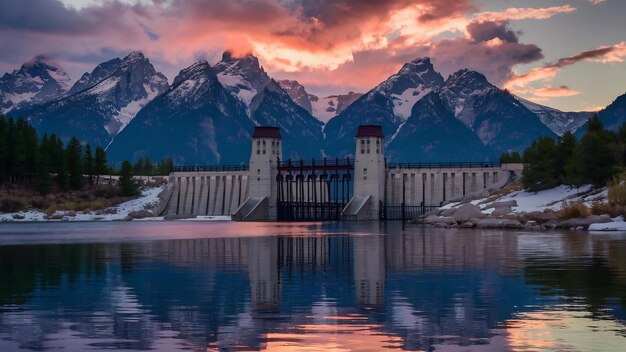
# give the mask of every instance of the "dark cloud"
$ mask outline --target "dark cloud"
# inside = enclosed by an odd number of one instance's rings
[[[517,34],[514,31],[507,29],[507,21],[473,21],[466,28],[471,38],[476,42],[487,41],[496,38],[512,43],[518,43],[519,41]]]
[[[102,31],[108,31],[112,29],[119,31],[127,30],[130,26],[126,21],[125,15],[129,13],[140,15],[143,11],[141,6],[131,6],[115,1],[105,3],[100,6],[92,6],[79,10],[68,8],[60,0],[0,0],[0,30],[22,31],[49,34],[61,34],[74,36],[89,35]]]
[[[604,56],[616,50],[617,46],[609,46],[605,47],[596,49],[582,52],[572,56],[560,59],[556,62],[552,64],[546,67],[554,67],[558,68],[574,64],[580,61],[599,58]]]

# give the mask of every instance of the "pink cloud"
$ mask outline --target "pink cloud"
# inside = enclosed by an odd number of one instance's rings
[[[568,57],[562,58],[553,63],[544,66],[531,69],[529,72],[522,74],[517,74],[512,77],[506,82],[505,86],[511,90],[527,88],[533,82],[549,81],[553,79],[563,67],[573,65],[579,62],[586,61],[605,63],[623,62],[626,57],[626,42],[622,42],[611,46],[602,46],[596,49],[582,52]]]
[[[476,20],[483,21],[504,21],[511,20],[534,19],[546,19],[558,14],[576,11],[576,8],[569,5],[564,5],[562,6],[557,6],[545,8],[510,8],[500,12],[483,12],[476,15]]]

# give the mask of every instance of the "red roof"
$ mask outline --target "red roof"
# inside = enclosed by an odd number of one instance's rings
[[[379,125],[360,125],[357,132],[356,137],[377,137],[384,138],[382,127]]]
[[[255,138],[276,138],[281,139],[280,130],[278,127],[266,126],[256,126],[252,137]]]

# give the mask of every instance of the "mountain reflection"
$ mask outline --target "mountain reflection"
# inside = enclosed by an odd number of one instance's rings
[[[551,319],[575,332],[585,326],[605,326],[604,338],[607,347],[623,341],[626,300],[626,238],[572,234],[537,234],[506,232],[454,231],[437,229],[382,227],[378,233],[301,236],[240,237],[110,243],[0,246],[0,350],[28,349],[39,350],[61,347],[72,349],[180,349],[293,351],[298,350],[362,350],[403,349],[408,350],[515,349],[533,346],[550,349],[581,345],[558,345],[563,333]]]

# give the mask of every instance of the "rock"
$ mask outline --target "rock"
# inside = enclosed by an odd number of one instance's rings
[[[69,217],[74,217],[76,216],[76,212],[74,211],[69,211],[64,214]]]
[[[474,218],[483,218],[487,216],[481,212],[478,206],[470,203],[459,206],[456,210],[451,216],[456,222],[460,223],[464,223]]]
[[[477,228],[501,228],[503,219],[490,218],[486,218],[479,221],[476,225]]]
[[[515,229],[519,229],[523,228],[522,224],[517,220],[503,219],[491,218],[487,218],[479,221],[477,225],[478,228],[500,228]]]
[[[522,224],[517,220],[504,219],[503,222],[503,226],[504,228],[513,229],[519,229],[523,228]]]
[[[543,226],[539,225],[538,224],[536,221],[532,220],[528,221],[523,225],[523,227],[525,230],[534,231],[544,231],[547,229]]]
[[[522,220],[525,221],[533,220],[540,224],[547,223],[547,222],[557,220],[557,215],[553,212],[547,212],[533,211],[535,212],[530,212],[522,214],[521,217]]]
[[[473,228],[475,227],[475,223],[472,222],[472,221],[468,221],[464,223],[459,226],[461,228]]]
[[[577,231],[584,231],[585,229],[585,227],[581,226],[576,227],[574,230]]]
[[[448,209],[444,209],[441,213],[440,215],[445,217],[449,217],[453,215],[457,210],[459,208],[450,208]]]
[[[498,206],[500,207],[496,207],[491,214],[492,217],[497,217],[502,216],[506,214],[508,214],[512,212],[512,210],[510,206]]]
[[[509,207],[514,207],[518,205],[516,200],[510,200],[508,201],[504,201],[494,202],[486,205],[485,208],[486,209],[490,208]]]
[[[128,216],[129,217],[132,219],[141,219],[154,216],[153,213],[147,210],[141,210],[137,211],[134,211],[129,213]]]
[[[44,218],[48,220],[61,220],[65,217],[63,216],[65,215],[56,213],[54,214],[45,216]]]
[[[611,216],[604,214],[606,215],[591,215],[584,218],[577,218],[567,219],[562,221],[557,224],[557,227],[562,228],[575,228],[579,227],[588,228],[591,224],[596,223],[607,223],[612,221]]]
[[[547,229],[553,229],[557,228],[558,224],[559,223],[555,220],[551,220],[541,225],[543,226]]]
[[[428,224],[434,224],[441,223],[449,225],[456,224],[456,222],[453,218],[449,217],[440,217],[433,215],[431,215],[426,218],[425,218],[424,222]]]
[[[14,213],[16,214],[12,214],[12,218],[16,220],[22,220],[26,217],[22,214]]]
[[[438,228],[449,228],[450,226],[449,224],[440,222],[441,223],[432,223],[432,226]]]
[[[104,219],[104,217],[98,216],[94,217],[90,220],[95,221],[99,221]]]

